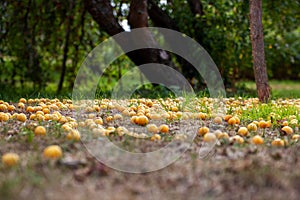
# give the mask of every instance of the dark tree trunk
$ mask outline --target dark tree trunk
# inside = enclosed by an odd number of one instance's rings
[[[170,60],[169,56],[165,51],[157,49],[141,49],[135,51],[131,53],[129,53],[129,56],[133,57],[134,59],[135,64],[140,65],[148,63],[159,63],[164,64],[170,66],[174,66],[173,65]],[[128,22],[131,28],[132,29],[139,28],[148,27],[148,21],[147,0],[132,0],[130,5],[130,9],[128,17]],[[142,41],[143,41],[145,47],[150,46],[157,46],[157,44],[150,31],[146,29],[143,32],[143,37]]]
[[[131,0],[130,7],[130,9],[128,17],[128,22],[131,28],[132,29],[137,28],[148,27],[148,21],[147,0]]]
[[[156,27],[159,27],[166,28],[174,30],[179,31],[179,27],[177,26],[175,21],[163,10],[152,0],[148,0],[148,5],[149,3],[148,10],[149,16]]]
[[[148,9],[149,15],[152,21],[155,26],[160,27],[171,29],[176,31],[180,31],[180,29],[177,25],[175,21],[163,10],[156,4],[154,0],[148,0],[148,5],[149,3]],[[190,83],[194,89],[200,90],[201,88],[206,86],[204,84],[200,85],[202,81],[199,81],[201,78],[199,73],[191,64],[187,62],[181,57],[177,55],[175,55],[181,67],[181,71],[185,78],[187,78]],[[189,1],[191,7],[193,7],[193,11],[195,15],[197,14],[201,15],[203,14],[202,5],[200,1],[198,0],[192,0],[191,2]],[[197,42],[201,43],[202,39],[200,35],[199,37],[196,38]],[[172,43],[168,45],[172,46]]]
[[[111,5],[109,0],[86,0],[85,3],[86,8],[93,18],[105,32],[112,36],[117,34],[123,32],[124,30],[117,20],[113,14],[113,8]]]
[[[65,42],[63,52],[63,57],[61,73],[60,80],[58,86],[57,93],[61,92],[63,85],[64,80],[66,71],[66,64],[68,56],[69,46],[69,40],[71,32],[71,28],[73,21],[73,16],[72,16],[74,5],[75,4],[74,0],[73,0],[70,2],[70,6],[69,13],[67,16],[67,25],[66,29]]]
[[[189,5],[191,10],[194,15],[199,15],[200,18],[204,13],[203,10],[203,7],[200,1],[201,0],[188,0]]]
[[[262,21],[262,0],[250,0],[250,34],[252,45],[253,66],[256,84],[257,89],[258,97],[261,102],[266,102],[269,100],[270,94],[270,88],[268,83],[268,79],[265,61],[264,44],[263,28]]]
[[[102,29],[112,36],[124,31],[113,14],[113,8],[108,0],[89,0],[85,1],[87,9],[94,19],[99,25]],[[138,66],[149,63],[157,63],[166,65],[174,68],[174,64],[172,64],[170,57],[165,51],[158,49],[148,48],[136,50],[128,53],[127,52],[127,56]],[[128,17],[129,24],[132,29],[137,28],[148,27],[148,15],[147,6],[148,8],[147,0],[132,0],[130,6],[130,13]],[[159,69],[158,68],[156,72],[152,72],[153,68],[152,67],[150,71],[145,68],[141,68],[142,72],[143,72],[150,82],[154,83],[162,79],[167,80],[165,82],[166,86],[179,85],[178,80],[175,73],[171,74],[167,74]],[[151,46],[157,46],[155,41],[150,31],[146,30],[141,33],[139,38],[133,38],[129,37],[122,41],[118,41],[120,46],[124,49],[128,46],[132,45],[132,42],[137,42],[142,43],[144,47]],[[153,74],[160,75],[158,76],[153,76]]]
[[[79,62],[79,53],[78,55],[79,50],[79,46],[83,44],[83,40],[85,35],[85,31],[84,27],[86,16],[85,18],[86,14],[87,11],[84,6],[83,6],[80,20],[78,25],[80,26],[80,30],[79,39],[78,43],[76,43],[74,52],[75,52],[74,62],[71,71],[75,73],[76,69]],[[69,89],[72,89],[73,87],[74,80],[73,76],[68,80],[69,84]]]

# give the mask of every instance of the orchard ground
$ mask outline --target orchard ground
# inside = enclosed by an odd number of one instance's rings
[[[0,101],[0,153],[2,160],[0,167],[0,194],[3,199],[189,199],[298,199],[300,184],[300,139],[299,135],[300,109],[300,99],[288,99],[278,98],[262,105],[256,98],[224,98],[226,113],[220,114],[213,112],[214,99],[203,97],[190,100],[193,107],[186,106],[184,98],[134,99],[121,101],[122,103],[109,99],[96,100],[92,106],[83,104],[81,118],[74,117],[74,111],[79,108],[69,99],[22,98],[14,102]],[[107,137],[117,145],[128,151],[143,153],[156,150],[175,140],[178,145],[183,142],[186,136],[180,129],[186,127],[194,127],[196,137],[189,148],[184,152],[180,158],[170,165],[157,171],[140,174],[124,173],[108,167],[89,154],[84,146],[87,139],[84,130],[88,131],[93,139]],[[205,144],[215,142],[214,148],[205,151]],[[2,157],[8,153],[16,153],[18,158],[12,156]],[[52,145],[56,145],[53,149],[46,148]]]

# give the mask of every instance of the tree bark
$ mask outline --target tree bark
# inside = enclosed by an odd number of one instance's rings
[[[152,0],[148,0],[148,10],[149,16],[156,27],[159,27],[166,28],[174,30],[179,31],[179,27],[177,26],[175,21],[164,11]]]
[[[112,36],[122,32],[125,31],[114,16],[113,13],[113,8],[109,0],[86,0],[85,3],[86,8],[93,18],[105,32]]]
[[[74,5],[75,4],[74,0],[73,0],[70,2],[69,13],[67,16],[67,25],[66,29],[65,42],[63,52],[63,57],[61,73],[60,79],[57,90],[57,93],[60,93],[62,89],[65,76],[66,70],[66,64],[68,56],[69,46],[69,40],[71,32],[71,28],[73,21],[73,16],[72,16]]]
[[[176,22],[163,10],[156,4],[154,0],[148,0],[148,5],[149,3],[148,10],[149,16],[155,26],[160,27],[171,29],[176,31],[180,31],[180,28],[178,27]],[[201,86],[201,81],[199,81],[201,78],[199,72],[188,62],[181,57],[182,56],[175,55],[181,67],[181,71],[184,76],[189,82],[192,86],[194,88],[199,90],[201,87],[206,85],[202,84]],[[202,5],[200,1],[198,0],[189,0],[189,4],[194,15],[199,14],[203,15]],[[196,40],[200,43],[201,43],[202,38],[197,36]],[[172,46],[172,43],[168,45]],[[193,81],[196,80],[198,81]]]
[[[256,84],[258,97],[261,102],[266,102],[269,100],[270,96],[270,88],[268,83],[268,79],[265,60],[264,45],[264,40],[262,20],[262,0],[250,0],[250,36],[252,44],[252,48],[253,66]]]
[[[152,63],[157,63],[166,65],[175,68],[171,61],[170,56],[163,50],[151,48],[146,48],[148,46],[157,46],[154,38],[149,30],[145,30],[140,36],[142,38],[131,38],[129,34],[127,40],[123,41],[118,41],[121,48],[126,49],[126,46],[132,45],[132,42],[142,42],[143,46],[145,46],[145,49],[141,49],[137,50],[127,53],[127,56],[138,66],[145,64]],[[113,8],[108,0],[87,0],[85,5],[87,9],[92,16],[95,21],[99,24],[102,29],[112,36],[119,33],[124,31],[113,14]],[[147,0],[132,0],[130,4],[130,11],[128,17],[128,22],[132,29],[137,28],[148,27],[148,15],[147,6],[148,8]],[[151,83],[155,83],[159,80],[165,80],[165,84],[167,87],[176,85],[177,86],[181,84],[177,81],[181,79],[175,77],[178,76],[174,73],[170,74],[166,74],[164,70],[162,71],[158,68],[156,72],[152,72],[153,68],[152,67],[150,71],[145,68],[141,68],[142,71]],[[189,87],[184,89],[190,89]]]
[[[131,0],[130,9],[128,17],[128,22],[131,28],[132,29],[139,28],[148,27],[148,21],[147,0]],[[143,49],[137,50],[129,54],[130,56],[134,57],[138,54],[139,59],[135,59],[135,64],[140,65],[148,63],[159,63],[167,65],[173,65],[170,60],[169,56],[165,51],[157,49],[151,49],[147,48],[149,49]],[[143,42],[145,47],[150,46],[157,46],[157,44],[150,31],[145,29],[143,33]]]
[[[188,0],[189,5],[191,10],[194,15],[199,15],[200,18],[204,13],[202,4],[201,4],[200,0]]]

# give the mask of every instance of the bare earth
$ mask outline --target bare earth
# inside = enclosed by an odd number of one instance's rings
[[[157,171],[139,174],[124,173],[106,166],[89,154],[81,142],[66,141],[65,136],[59,130],[62,126],[50,121],[39,123],[45,126],[48,133],[43,137],[32,136],[32,131],[38,122],[29,119],[25,123],[14,120],[6,122],[0,122],[0,155],[11,151],[17,153],[20,157],[20,163],[16,166],[9,168],[0,163],[0,199],[47,199],[51,200],[70,199],[78,200],[103,199],[125,199],[139,199],[143,200],[150,199],[249,199],[299,199],[300,193],[300,142],[283,147],[272,147],[269,139],[265,138],[266,143],[262,145],[254,145],[246,139],[244,144],[226,143],[218,144],[203,157],[203,137],[197,136],[192,144],[177,161],[166,167]],[[131,138],[124,140],[125,136],[114,135],[110,136],[113,141],[127,143],[126,148],[132,148],[141,152],[151,151],[168,143],[167,137],[159,141],[144,140]],[[63,150],[63,157],[58,160],[48,160],[41,156],[44,148],[51,144],[59,144]],[[223,121],[223,127],[230,136],[235,135],[238,127],[230,127]],[[189,128],[194,127],[196,131],[200,125],[192,123],[182,123],[180,128]],[[170,123],[170,132],[174,133],[178,128],[176,123]],[[124,126],[130,124],[130,117],[122,122]],[[103,112],[102,117],[114,114],[113,112]],[[212,120],[203,120],[204,125],[208,125]],[[111,122],[110,126],[115,126],[121,122]],[[62,115],[68,115],[67,111],[62,111]],[[138,140],[129,145],[128,141]],[[272,129],[266,131],[271,135]],[[137,130],[142,128],[137,125]]]

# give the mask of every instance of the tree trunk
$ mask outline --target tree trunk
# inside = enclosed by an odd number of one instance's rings
[[[179,28],[174,20],[163,10],[156,4],[154,0],[148,0],[148,5],[149,3],[148,10],[149,16],[156,27],[159,27],[166,28],[174,30],[179,31]]]
[[[256,84],[257,89],[258,97],[261,102],[266,102],[269,100],[270,96],[270,88],[268,83],[268,79],[265,60],[264,45],[263,27],[262,22],[262,0],[250,0],[250,34],[252,45],[253,66]]]
[[[199,15],[200,18],[204,13],[203,10],[203,7],[200,1],[201,0],[188,0],[189,5],[191,10],[194,15]]]
[[[124,30],[115,17],[114,18],[113,12],[113,8],[109,0],[86,0],[85,3],[86,8],[93,18],[105,32],[106,32],[111,36],[115,35],[124,31]]]
[[[170,56],[163,50],[150,48],[146,48],[148,46],[157,46],[154,38],[149,30],[145,30],[141,35],[140,33],[140,38],[131,38],[129,33],[129,37],[122,41],[118,41],[120,46],[124,49],[128,46],[132,45],[132,42],[141,42],[146,49],[141,49],[137,50],[127,53],[127,56],[138,66],[149,63],[154,63],[163,64],[175,68],[171,61]],[[124,31],[113,14],[113,8],[108,0],[89,0],[85,1],[87,9],[92,16],[95,21],[99,24],[102,29],[112,36],[119,33]],[[132,0],[130,4],[130,12],[128,16],[128,22],[132,29],[137,28],[148,27],[148,15],[147,6],[148,8],[147,0]],[[154,68],[151,68],[149,72],[146,68],[140,68],[146,77],[151,83],[155,83],[159,80],[164,80],[167,87],[175,85],[180,86],[179,82],[177,81],[181,79],[175,77],[178,76],[174,73],[170,74],[166,74],[164,70],[162,71],[158,68],[156,72],[150,71]]]
[[[65,76],[66,70],[66,64],[68,56],[69,46],[69,40],[71,32],[71,28],[73,21],[73,16],[72,16],[74,5],[75,4],[74,0],[73,0],[70,2],[70,6],[69,13],[67,16],[67,25],[66,29],[65,42],[63,52],[63,57],[61,73],[60,80],[58,86],[57,93],[61,92]]]
[[[180,30],[175,21],[163,10],[156,4],[154,0],[148,0],[148,4],[149,4],[148,8],[148,12],[150,17],[152,21],[155,26],[160,27],[171,29],[176,31],[180,31]],[[181,71],[185,78],[187,79],[194,89],[200,89],[199,80],[195,81],[193,80],[197,79],[201,79],[199,72],[188,62],[180,56],[176,55],[175,55],[181,67]],[[201,5],[200,0],[198,3],[194,2],[195,3]],[[174,44],[168,44],[171,46]],[[197,11],[199,11],[198,8]]]

